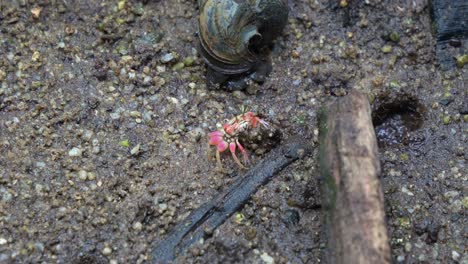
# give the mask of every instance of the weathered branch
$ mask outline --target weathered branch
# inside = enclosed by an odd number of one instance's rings
[[[235,212],[243,206],[257,190],[261,186],[267,183],[271,178],[288,165],[307,154],[310,150],[310,146],[306,140],[295,139],[271,151],[265,158],[236,181],[224,191],[194,211],[183,221],[174,227],[174,230],[162,241],[155,247],[152,254],[153,258],[153,263],[165,263],[174,259],[176,255],[181,252],[193,243],[203,238],[205,239],[211,235],[215,229],[219,226]]]
[[[379,177],[381,172],[376,139],[371,117],[371,110],[366,96],[353,90],[349,95],[341,98],[323,107],[321,111],[319,124],[320,128],[320,162],[321,172],[324,177],[324,200],[323,207],[327,209],[326,224],[328,239],[327,255],[329,263],[344,263],[348,264],[357,263],[390,263],[390,252],[385,221],[383,198]]]

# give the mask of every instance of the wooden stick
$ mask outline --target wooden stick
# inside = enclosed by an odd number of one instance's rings
[[[370,106],[366,96],[353,90],[348,95],[328,104],[322,108],[319,119],[320,133],[320,144],[319,163],[324,180],[323,187],[324,192],[323,205],[326,210],[326,226],[328,238],[327,256],[329,263],[344,263],[348,264],[357,263],[390,263],[390,251],[385,223],[385,217],[382,192],[379,177],[381,172],[376,139],[372,123]]]

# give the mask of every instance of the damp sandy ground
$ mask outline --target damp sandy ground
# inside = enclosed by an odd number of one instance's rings
[[[467,178],[468,66],[443,72],[437,67],[428,2],[424,1],[380,1],[367,5],[358,1],[342,7],[332,1],[290,1],[290,19],[282,37],[277,41],[273,54],[274,70],[263,86],[254,85],[242,92],[207,90],[205,84],[205,67],[197,52],[196,17],[198,12],[195,1],[169,0],[130,1],[2,0],[0,8],[0,263],[139,263],[151,260],[151,244],[163,240],[173,226],[242,174],[227,154],[223,159],[227,174],[216,173],[215,162],[207,160],[206,135],[225,119],[239,114],[242,106],[262,114],[266,120],[281,129],[285,139],[295,135],[306,137],[317,144],[317,111],[322,102],[353,89],[365,91],[373,104],[383,170],[382,178],[393,262],[416,263],[468,263],[466,210],[468,206],[466,183]],[[178,259],[176,263],[323,263],[326,240],[322,231],[320,179],[314,154],[290,166],[255,194],[249,203],[216,231],[211,239],[199,243]],[[252,161],[257,162],[263,154],[250,149]],[[467,52],[464,46],[452,50],[457,56]]]

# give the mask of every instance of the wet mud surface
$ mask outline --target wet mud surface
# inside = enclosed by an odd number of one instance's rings
[[[467,263],[466,243],[467,176],[468,66],[440,71],[435,52],[436,39],[432,33],[428,1],[351,1],[345,6],[327,1],[290,1],[290,18],[273,51],[273,71],[263,85],[252,85],[244,91],[230,92],[206,89],[204,64],[196,49],[196,1],[108,1],[22,0],[0,1],[0,263],[142,263],[150,261],[153,243],[161,242],[178,223],[237,179],[241,173],[228,154],[221,154],[226,173],[216,172],[216,162],[207,159],[207,135],[226,119],[238,115],[243,107],[261,114],[263,118],[281,130],[282,142],[294,136],[306,138],[315,145],[317,141],[317,112],[322,102],[333,96],[343,96],[352,88],[367,93],[373,106],[376,132],[380,137],[380,154],[383,171],[382,180],[393,261],[407,263]],[[256,193],[247,204],[213,232],[211,238],[200,241],[176,259],[175,263],[322,263],[326,239],[322,231],[320,182],[315,149],[311,155],[290,165]],[[253,165],[268,154],[247,145]],[[467,47],[452,47],[454,54],[466,55]]]

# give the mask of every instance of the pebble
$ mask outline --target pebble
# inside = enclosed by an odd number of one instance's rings
[[[114,112],[116,113],[112,113],[111,112],[110,117],[115,120],[120,118],[120,113]]]
[[[109,247],[104,247],[103,251],[102,249],[102,254],[106,256],[110,255],[112,253],[112,249]]]
[[[78,173],[79,179],[83,181],[86,181],[87,179],[87,172],[83,170],[80,170]]]
[[[397,261],[399,262],[403,262],[405,260],[405,256],[401,255],[397,257]]]
[[[402,187],[402,192],[410,196],[414,196],[414,193],[413,193],[405,187]]]
[[[160,203],[159,206],[160,211],[163,212],[167,209],[168,205],[165,203]]]
[[[247,98],[247,96],[241,91],[237,90],[233,92],[233,94],[235,98],[243,100]]]
[[[7,240],[5,238],[1,237],[0,238],[0,245],[4,245],[7,244]]]
[[[93,172],[88,172],[87,175],[87,179],[90,180],[95,180],[96,178],[96,174]]]
[[[458,261],[460,258],[460,254],[457,252],[453,250],[452,250],[451,254],[452,258],[454,261]]]
[[[143,226],[142,223],[137,221],[137,222],[134,223],[132,227],[134,230],[139,231],[141,230]]]
[[[68,153],[69,156],[74,157],[81,157],[82,154],[82,150],[76,147],[73,147]]]
[[[458,197],[460,193],[457,191],[448,191],[444,193],[444,197],[447,199],[452,199]]]
[[[388,45],[386,45],[382,47],[381,50],[383,53],[387,53],[386,54],[391,52],[392,50],[392,46]]]
[[[404,247],[406,252],[411,252],[412,246],[410,242],[406,242]]]
[[[85,130],[82,137],[83,139],[84,140],[88,142],[89,141],[90,141],[93,135],[93,131],[89,130]]]
[[[43,252],[45,248],[44,244],[40,242],[38,242],[34,244],[34,246],[39,252]]]
[[[140,144],[138,144],[133,148],[131,149],[130,154],[133,155],[137,155],[139,153],[140,149]]]
[[[265,252],[263,252],[260,256],[263,261],[268,264],[273,264],[274,262],[274,261],[273,257],[272,257]]]
[[[141,118],[141,113],[138,111],[132,111],[129,113],[131,117],[136,118]]]
[[[161,57],[161,62],[163,63],[167,63],[172,61],[173,59],[174,61],[174,55],[172,53],[168,53],[166,54]]]
[[[460,213],[462,209],[463,204],[462,204],[461,200],[457,199],[458,200],[455,200],[451,203],[450,204],[448,207],[453,213]]]

